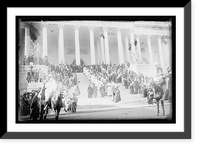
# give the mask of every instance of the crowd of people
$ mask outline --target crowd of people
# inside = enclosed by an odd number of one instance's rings
[[[88,98],[91,98],[93,95],[94,99],[97,95],[97,91],[99,90],[101,97],[110,96],[110,97],[113,96],[113,99],[111,99],[115,102],[119,102],[121,99],[119,87],[118,83],[122,83],[122,79],[121,75],[122,69],[129,65],[120,65],[102,64],[97,64],[99,65],[95,65],[85,66],[83,70],[84,74],[87,76],[90,81],[91,84],[88,87]]]
[[[88,98],[97,98],[99,93],[102,98],[106,96],[110,96],[115,103],[119,102],[122,98],[121,97],[119,85],[123,87],[130,90],[129,93],[132,94],[143,94],[143,97],[147,97],[147,92],[152,82],[155,82],[155,78],[146,76],[140,73],[137,73],[130,69],[130,64],[126,63],[118,65],[116,64],[105,64],[87,65],[82,65],[78,66],[73,64],[66,64],[62,63],[58,65],[48,64],[48,74],[54,77],[57,83],[61,83],[69,89],[74,86],[76,86],[74,95],[76,96],[80,95],[79,85],[80,81],[77,80],[76,72],[82,72],[86,75],[90,82],[90,83],[87,89]],[[172,88],[172,82],[171,69],[168,69],[168,75],[160,74],[158,79],[157,83],[161,85],[164,91],[166,98],[171,102]],[[28,83],[33,82],[31,81],[37,82],[41,82],[44,84],[49,81],[48,77],[43,73],[41,69],[37,70],[32,70],[27,73],[27,79]],[[36,93],[33,91],[31,92],[27,92],[23,94],[22,99],[22,107],[23,105],[22,111],[23,109],[22,115],[26,115],[30,114],[31,101]]]
[[[74,74],[71,73],[78,73],[83,72],[83,65],[68,64],[64,64],[62,63],[58,65],[50,64],[48,66],[48,73],[50,72],[54,74],[61,75],[62,79],[61,77],[62,80],[65,76],[69,78]],[[27,76],[26,79],[28,83],[35,82],[35,83],[42,82],[46,79],[47,75],[48,74],[44,73],[41,69],[32,69],[27,72]]]
[[[139,90],[139,86],[138,81],[140,78],[140,76],[136,75],[137,74],[132,71],[129,71],[129,66],[126,62],[126,64],[117,65],[113,64],[115,65],[108,64],[94,65],[84,67],[84,72],[85,74],[93,85],[93,87],[95,86],[99,87],[98,88],[101,92],[101,96],[104,97],[106,93],[108,96],[110,96],[111,95],[110,90],[112,90],[110,87],[115,84],[119,84],[121,83],[126,89],[130,88],[130,93],[132,94],[142,92],[140,91]],[[104,91],[106,92],[105,94]]]
[[[31,54],[27,56],[24,56],[22,63],[23,62],[22,64],[24,65],[28,65],[32,62],[34,65],[44,65],[49,66],[50,64],[48,60],[48,56],[43,57],[45,58],[39,57],[37,57]]]
[[[58,87],[66,87],[66,91],[69,91],[71,87],[75,86],[75,92],[76,96],[80,95],[79,85],[77,85],[81,82],[77,80],[77,74],[73,72],[73,67],[69,66],[71,65],[60,63],[62,64],[56,65],[54,65],[52,64],[48,66],[48,75],[44,74],[41,69],[37,70],[32,70],[27,73],[27,79],[28,83],[33,82],[31,81],[38,82],[42,82],[44,86],[44,88],[47,83],[52,80],[52,77],[56,82]],[[32,101],[35,95],[36,94],[38,93],[37,90],[32,90],[32,92],[24,92],[24,93],[21,97],[20,106],[22,106],[21,110],[21,114],[24,115],[29,115],[30,113]]]
[[[114,64],[101,64],[86,66],[83,69],[84,74],[87,76],[91,83],[88,87],[88,98],[95,98],[97,95],[97,90],[99,90],[101,97],[108,96],[113,96],[114,99],[115,97],[115,92],[119,93],[119,97],[120,96],[119,84],[126,88],[124,89],[128,89],[130,90],[130,94],[143,94],[143,97],[146,97],[146,92],[152,82],[154,82],[163,85],[162,83],[169,83],[164,85],[166,88],[162,87],[168,95],[166,95],[166,99],[170,99],[171,97],[171,69],[168,69],[168,73],[169,74],[165,75],[161,73],[155,78],[146,76],[141,73],[137,73],[132,70],[130,70],[130,64],[128,63],[118,65]],[[121,97],[118,99],[121,100]]]
[[[44,78],[45,80],[46,74],[40,69],[32,69],[34,70],[29,70],[27,73],[27,78],[26,79],[28,83],[35,82],[35,83],[39,82],[43,82]]]

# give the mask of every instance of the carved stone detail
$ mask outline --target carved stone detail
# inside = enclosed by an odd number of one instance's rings
[[[165,35],[166,36],[162,36],[161,38],[164,44],[167,44],[171,38],[170,34],[169,36]]]
[[[140,24],[135,24],[134,26],[137,28],[149,29],[158,30],[165,30],[170,31],[171,30],[171,26],[167,25],[169,26],[158,25],[154,25]]]
[[[80,25],[74,25],[74,27],[73,25],[74,29],[79,29],[80,27]]]
[[[65,24],[58,24],[58,28],[61,29],[63,29],[64,25]]]
[[[48,23],[44,22],[41,23],[42,27],[48,27]]]

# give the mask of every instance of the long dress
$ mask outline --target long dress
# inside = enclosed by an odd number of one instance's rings
[[[134,92],[134,85],[133,87],[134,83],[135,82],[131,82],[130,87],[130,94],[133,94]]]
[[[80,86],[76,85],[75,92],[76,96],[79,96],[81,94],[80,91],[79,87]]]
[[[107,96],[111,96],[112,94],[112,87],[113,86],[109,85],[107,87]]]
[[[92,98],[93,92],[92,87],[89,86],[87,91],[88,93],[88,98]]]
[[[97,86],[93,86],[93,97],[96,98],[97,96]]]
[[[124,83],[125,89],[128,89],[128,83],[126,78],[124,78]]]
[[[114,102],[117,103],[121,100],[121,97],[119,89],[118,88],[115,92]]]
[[[105,86],[101,86],[100,89],[101,98],[102,97],[106,96],[105,95]]]

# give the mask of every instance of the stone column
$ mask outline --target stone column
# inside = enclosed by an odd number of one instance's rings
[[[125,51],[127,59],[127,62],[130,62],[130,55],[129,48],[128,37],[126,37],[125,40]]]
[[[148,49],[149,57],[150,59],[149,64],[154,64],[153,61],[153,57],[151,45],[151,37],[149,36],[147,36],[147,41]]]
[[[80,48],[79,35],[79,27],[81,26],[76,26],[78,25],[74,26],[75,30],[75,53],[76,61],[76,65],[80,65]]]
[[[95,53],[94,40],[94,27],[89,27],[90,35],[90,50],[91,60],[91,64],[94,65],[95,63]]]
[[[24,54],[26,57],[27,58],[28,58],[29,52],[29,27],[25,25],[25,49]]]
[[[134,31],[131,27],[130,31],[130,35],[131,45],[131,53],[132,61],[135,65],[136,62],[135,55],[135,48],[134,39],[135,41],[134,36]]]
[[[104,46],[104,40],[103,36],[100,36],[100,41],[101,55],[101,63],[105,63],[105,59]]]
[[[42,39],[43,43],[43,47],[42,51],[43,49],[42,55],[43,59],[45,56],[48,56],[48,52],[47,41],[47,28],[48,24],[46,23],[42,23],[42,36],[43,34]]]
[[[97,46],[96,50],[97,48],[96,52],[97,50],[96,58],[97,60],[96,61],[98,64],[101,63],[101,53],[100,42],[98,40],[97,45]]]
[[[106,60],[106,64],[110,64],[110,59],[109,46],[108,33],[108,29],[106,28],[104,28],[104,32],[105,46],[105,54]]]
[[[119,60],[119,64],[123,64],[124,62],[123,52],[122,45],[121,32],[121,28],[117,28],[117,32],[118,46]]]
[[[139,56],[139,60],[141,61],[142,60],[142,56],[141,52],[140,43],[139,34],[136,39],[137,41],[137,49]]]
[[[64,63],[65,63],[64,54],[64,28],[63,30],[64,26],[63,24],[59,24],[58,26],[59,30],[58,45],[58,64],[63,62]]]
[[[163,56],[162,45],[161,36],[157,36],[158,43],[159,55],[161,67],[164,72],[164,60]]]

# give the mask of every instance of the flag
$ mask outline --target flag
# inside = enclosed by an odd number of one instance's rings
[[[38,25],[30,22],[26,24],[29,26],[30,36],[31,39],[34,43],[35,39],[36,41],[39,35],[40,35],[39,30],[40,29],[36,26]]]

